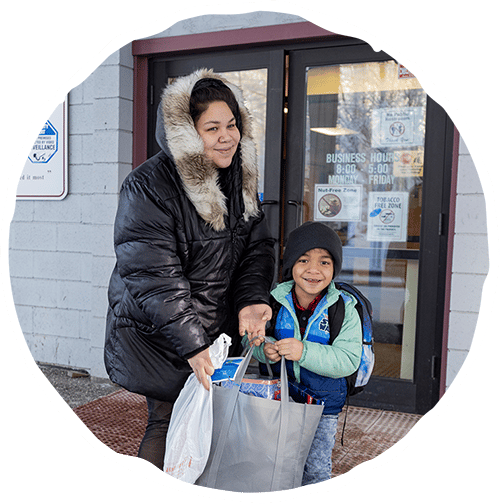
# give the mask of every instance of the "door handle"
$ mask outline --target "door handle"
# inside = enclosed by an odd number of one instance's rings
[[[295,206],[297,210],[296,215],[296,223],[295,227],[297,227],[299,226],[300,210],[301,206],[302,206],[300,202],[295,200],[289,200],[288,199],[287,204]]]
[[[271,205],[278,204],[278,201],[276,200],[265,200],[261,202],[261,205]]]

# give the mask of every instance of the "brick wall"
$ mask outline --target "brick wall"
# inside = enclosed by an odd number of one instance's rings
[[[131,169],[132,143],[132,109],[133,61],[129,44],[105,60],[82,84],[70,91],[68,102],[69,194],[63,201],[18,201],[11,226],[10,245],[10,268],[14,300],[21,327],[34,358],[38,361],[73,366],[88,369],[95,376],[105,377],[105,372],[102,361],[107,285],[114,262],[112,230],[119,188],[124,177]]]
[[[452,276],[449,323],[446,386],[449,386],[458,372],[466,357],[472,341],[480,307],[482,286],[488,271],[488,248],[486,222],[486,212],[484,196],[480,181],[472,159],[462,138],[460,139],[455,228],[452,270]]]

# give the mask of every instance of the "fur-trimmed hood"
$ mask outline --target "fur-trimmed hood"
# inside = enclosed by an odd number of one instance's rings
[[[239,105],[242,127],[240,144],[241,166],[241,190],[244,207],[243,216],[245,220],[258,215],[259,211],[257,200],[258,170],[256,148],[252,133],[251,116],[244,102],[242,90],[211,70],[201,69],[187,76],[178,78],[164,89],[158,111],[156,134],[156,140],[164,152],[173,159],[187,195],[198,213],[214,230],[219,231],[225,228],[224,218],[227,214],[226,199],[218,183],[218,167],[204,155],[204,144],[195,127],[189,111],[190,96],[195,83],[202,78],[214,78],[222,80],[233,92]]]

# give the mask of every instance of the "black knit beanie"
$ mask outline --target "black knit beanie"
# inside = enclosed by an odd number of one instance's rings
[[[292,231],[289,236],[283,256],[283,281],[287,281],[292,279],[292,269],[295,263],[303,254],[312,249],[317,248],[321,248],[330,252],[334,262],[334,279],[338,276],[342,267],[342,243],[337,233],[325,224],[318,222],[308,221]]]

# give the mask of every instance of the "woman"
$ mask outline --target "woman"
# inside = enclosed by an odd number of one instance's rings
[[[208,376],[214,372],[207,347],[223,332],[233,337],[232,355],[241,351],[236,337],[247,332],[252,335],[264,334],[265,324],[271,317],[269,294],[274,271],[274,245],[257,198],[258,167],[249,114],[243,103],[241,91],[211,71],[199,70],[191,75],[178,79],[164,90],[158,114],[156,135],[161,151],[129,174],[122,186],[116,218],[114,239],[117,262],[110,280],[104,363],[111,380],[129,390],[147,396],[149,418],[145,434],[138,455],[163,469],[166,433],[173,404],[188,376],[192,371],[208,390]]]

